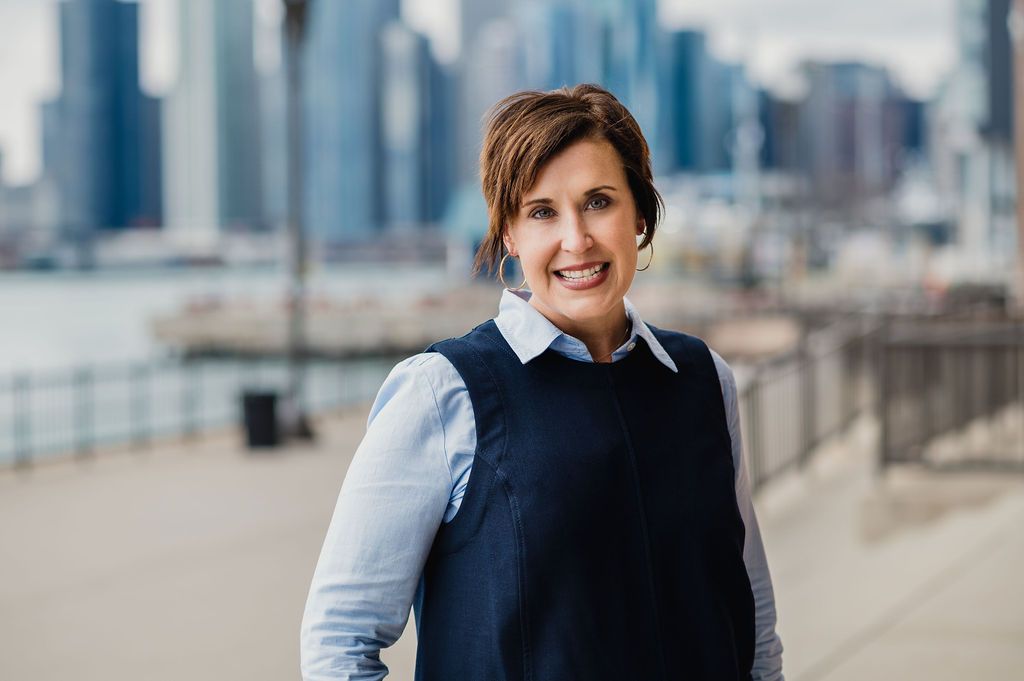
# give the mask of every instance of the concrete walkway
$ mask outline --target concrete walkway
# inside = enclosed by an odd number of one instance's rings
[[[166,446],[151,452],[106,455],[88,462],[45,465],[25,473],[0,472],[0,679],[22,679],[274,680],[298,678],[297,632],[309,581],[344,471],[362,432],[365,410],[321,422],[319,444],[270,455],[246,455],[233,435],[210,438],[190,447]],[[863,679],[996,680],[1024,679],[1024,589],[1018,576],[1024,563],[1024,477],[924,475],[903,471],[880,478],[871,470],[872,426],[866,420],[841,442],[826,446],[811,468],[773,484],[757,501],[777,594],[787,679],[794,681]],[[384,655],[395,679],[410,679],[415,645],[411,623],[401,641]]]

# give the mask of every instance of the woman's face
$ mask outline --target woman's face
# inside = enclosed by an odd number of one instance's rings
[[[619,156],[611,144],[601,138],[587,138],[568,146],[541,168],[535,183],[526,193],[506,232],[505,243],[510,253],[518,256],[532,295],[530,303],[562,330],[574,335],[574,330],[611,332],[621,324],[623,311],[622,299],[632,283],[637,262],[637,237],[644,229]]]

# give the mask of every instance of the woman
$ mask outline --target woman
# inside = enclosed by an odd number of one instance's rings
[[[395,366],[372,407],[367,430],[345,480],[313,580],[301,632],[304,679],[381,679],[387,674],[378,652],[398,639],[414,606],[418,633],[417,678],[422,680],[781,679],[781,645],[775,633],[774,599],[741,454],[734,378],[727,364],[696,337],[647,326],[625,296],[638,269],[638,251],[651,248],[662,201],[654,187],[647,145],[634,118],[610,93],[596,86],[582,85],[546,93],[523,92],[504,99],[491,113],[480,159],[490,224],[474,270],[518,257],[527,286],[503,291],[498,316],[459,339],[444,341]]]

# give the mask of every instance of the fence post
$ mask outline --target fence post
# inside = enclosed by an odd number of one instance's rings
[[[185,440],[191,440],[195,438],[198,428],[196,422],[196,411],[198,399],[198,391],[197,387],[199,376],[197,363],[187,362],[184,367],[182,382],[181,397],[182,401],[181,406],[183,418],[183,430],[182,435]]]
[[[815,358],[810,346],[810,332],[805,332],[800,340],[798,348],[799,355],[798,364],[800,368],[801,384],[802,430],[802,437],[801,448],[798,460],[798,466],[802,468],[808,461],[815,443],[816,423],[815,367],[814,366]]]
[[[748,425],[749,440],[746,445],[750,467],[751,489],[756,490],[761,486],[764,473],[763,458],[763,436],[761,428],[760,398],[761,392],[761,372],[759,368],[754,372],[747,388],[747,392],[750,406],[748,412],[750,418]]]
[[[889,359],[889,346],[891,331],[890,326],[892,321],[887,317],[883,316],[876,335],[875,355],[876,373],[878,381],[876,388],[876,417],[879,431],[878,440],[878,472],[882,474],[889,462],[889,404],[888,397],[890,372]]]
[[[203,391],[204,387],[204,376],[202,360],[197,360],[194,364],[190,373],[192,388],[191,393],[193,398],[192,409],[192,435],[195,436],[202,428],[204,404],[205,403]]]
[[[13,430],[14,462],[17,467],[26,467],[31,465],[32,454],[31,429],[31,377],[27,374],[18,374],[12,381]]]
[[[131,411],[132,424],[131,426],[133,446],[139,451],[150,443],[150,431],[148,427],[149,405],[148,401],[149,395],[149,386],[150,370],[148,366],[139,364],[134,366],[131,373],[131,394],[132,398]]]
[[[1013,350],[1014,364],[1014,371],[1013,392],[1018,405],[1021,432],[1024,432],[1024,324],[1015,324],[1012,338],[1014,346]],[[1018,439],[1020,448],[1018,464],[1024,464],[1024,436]]]
[[[81,367],[75,372],[74,379],[75,420],[76,442],[75,451],[80,456],[87,456],[93,452],[93,377],[91,369],[87,367]]]

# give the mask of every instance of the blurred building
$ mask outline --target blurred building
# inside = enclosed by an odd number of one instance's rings
[[[460,52],[464,57],[469,51],[470,47],[477,39],[480,32],[486,24],[497,18],[503,17],[514,11],[522,0],[459,0],[459,12]]]
[[[764,137],[760,150],[761,166],[767,169],[792,171],[797,168],[799,136],[799,102],[795,100],[779,97],[764,89],[758,91],[758,114]]]
[[[738,121],[737,100],[742,100],[742,88],[749,87],[740,67],[723,63],[708,52],[705,32],[695,30],[683,30],[670,33],[666,39],[665,59],[669,86],[664,93],[670,113],[671,128],[663,132],[662,139],[670,141],[671,147],[664,152],[668,156],[670,168],[689,173],[727,172],[733,165],[732,146]]]
[[[526,87],[522,70],[521,31],[512,18],[496,18],[483,25],[468,47],[467,52],[461,57],[459,90],[460,96],[458,117],[459,137],[459,178],[461,184],[479,186],[479,160],[485,116],[492,106],[505,97]]]
[[[57,226],[59,202],[56,196],[56,188],[52,179],[44,175],[32,183],[23,185],[8,185],[3,180],[3,162],[0,154],[0,268],[19,266],[30,259],[34,254],[52,250],[58,239]]]
[[[253,9],[251,0],[178,0],[179,32],[179,60],[178,81],[166,105],[164,147],[166,225],[175,241],[202,252],[215,249],[222,230],[247,230],[263,228],[259,100],[253,50]]]
[[[59,4],[62,90],[58,98],[44,108],[44,174],[53,178],[60,204],[60,225],[65,237],[78,244],[83,261],[88,262],[89,243],[97,231],[128,227],[159,224],[161,218],[160,193],[147,171],[159,165],[159,118],[156,103],[141,92],[139,83],[138,4],[107,0],[80,0]]]
[[[907,132],[907,98],[892,81],[887,69],[860,63],[836,63],[804,62],[803,72],[807,85],[807,93],[801,103],[800,122],[799,167],[811,181],[814,196],[824,209],[856,221],[880,223],[888,219],[878,205],[892,190],[902,170]]]
[[[659,94],[669,73],[660,60],[663,37],[657,23],[656,0],[520,0],[507,4],[463,0],[461,6],[462,40],[459,69],[458,152],[458,175],[461,186],[478,183],[478,163],[483,120],[488,110],[503,97],[522,89],[547,90],[583,82],[599,83],[615,94],[633,113],[651,144],[655,163],[659,171],[671,168],[671,154],[660,140],[672,123]]]
[[[1014,187],[1012,48],[1008,24],[1012,0],[958,0],[956,20],[957,63],[932,104],[927,134],[931,140],[932,160],[940,193],[949,201],[948,209],[956,221],[956,241],[961,251],[965,276],[990,276],[1011,266],[1015,240]]]
[[[0,268],[14,267],[22,264],[35,253],[52,249],[59,239],[58,224],[60,204],[53,175],[56,164],[51,158],[49,165],[50,173],[44,173],[32,183],[17,185],[8,184],[4,177],[4,156],[0,150]],[[44,107],[56,112],[55,102],[49,102]]]
[[[1014,111],[1013,48],[1009,23],[1013,0],[989,0],[984,17],[987,40],[984,63],[988,105],[981,132],[991,154],[989,202],[991,211],[993,248],[1001,251],[1012,252],[1016,244],[1016,185],[1014,143]]]
[[[512,16],[520,30],[522,42],[522,75],[525,88],[548,90],[584,82],[600,82],[602,78],[602,49],[603,27],[597,16],[580,0],[521,0]]]
[[[490,107],[500,99],[523,87],[521,55],[518,43],[520,38],[516,24],[507,17],[517,11],[519,0],[500,2],[496,0],[460,0],[460,50],[457,71],[457,100],[456,119],[457,141],[457,182],[464,186],[479,183],[478,166],[484,118]]]
[[[259,82],[263,209],[265,222],[271,230],[284,229],[287,223],[287,184],[288,162],[286,109],[287,101],[287,86],[284,68],[279,67],[261,76]]]
[[[652,156],[657,169],[669,167],[662,159],[661,149],[655,142],[661,138],[657,123],[664,118],[660,114],[659,87],[663,82],[661,71],[663,67],[660,61],[663,39],[657,20],[657,0],[596,0],[585,4],[600,17],[603,23],[602,84],[621,100],[636,119],[648,140],[653,143]]]
[[[983,58],[987,95],[987,103],[985,120],[983,126],[983,133],[987,138],[1003,143],[1010,142],[1013,134],[1013,51],[1009,27],[1009,22],[1012,0],[989,0],[984,9],[984,29],[986,37],[986,47]]]
[[[351,0],[344,2],[317,2],[312,4],[305,58],[306,161],[307,165],[304,220],[312,237],[327,243],[369,239],[379,233],[384,221],[384,176],[381,103],[382,67],[379,34],[384,25],[399,18],[399,0]]]
[[[384,26],[381,35],[382,71],[381,75],[383,163],[383,195],[384,223],[388,228],[409,229],[437,222],[442,215],[453,182],[450,146],[451,114],[452,108],[447,96],[449,91],[448,76],[432,56],[427,38],[397,20]]]

